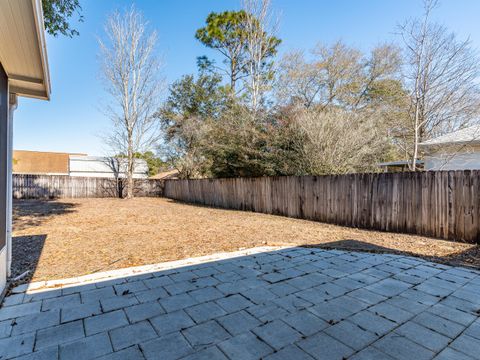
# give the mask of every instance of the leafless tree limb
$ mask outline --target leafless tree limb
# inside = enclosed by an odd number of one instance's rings
[[[121,13],[117,11],[108,17],[104,27],[105,31],[105,37],[99,40],[100,51],[101,73],[105,88],[110,97],[110,102],[106,105],[105,110],[113,124],[112,130],[106,141],[117,156],[124,155],[127,159],[126,175],[127,185],[126,198],[133,197],[134,154],[152,147],[160,138],[159,124],[157,119],[153,117],[159,103],[159,94],[163,87],[163,83],[159,76],[160,63],[155,54],[157,35],[155,31],[149,32],[147,28],[147,23],[140,12],[133,6]]]

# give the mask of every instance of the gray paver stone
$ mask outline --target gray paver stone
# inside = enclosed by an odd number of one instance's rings
[[[474,358],[476,357],[480,357],[480,340],[477,339],[464,334],[461,335],[451,343],[451,347],[456,350],[468,355]]]
[[[50,347],[31,353],[15,358],[15,360],[47,360],[58,359],[58,348],[59,347],[55,346],[54,347]]]
[[[33,333],[9,337],[4,339],[0,339],[0,359],[6,359],[18,356],[29,353],[33,351],[34,341],[35,337]]]
[[[37,300],[37,302],[21,304],[5,307],[0,308],[0,321],[8,319],[12,319],[17,317],[24,316],[32,314],[39,313],[41,308],[41,302]]]
[[[171,284],[174,282],[167,276],[161,276],[159,277],[158,277],[146,280],[143,281],[146,286],[151,289],[158,288],[167,285]]]
[[[154,359],[171,360],[178,359],[194,351],[180,332],[176,332],[165,336],[151,340],[147,342],[140,344],[140,346],[146,359]]]
[[[157,335],[155,331],[148,321],[144,321],[137,323],[119,328],[114,329],[109,331],[112,344],[115,351],[117,351],[128,347],[148,340],[157,337]]]
[[[374,343],[373,345],[380,350],[388,355],[400,360],[411,360],[409,359],[424,360],[431,359],[435,354],[435,353],[425,348],[402,336],[395,334],[390,334]]]
[[[401,281],[389,278],[390,279],[385,279],[378,282],[370,285],[366,287],[366,289],[376,293],[384,296],[389,297],[400,294],[411,287],[413,285]]]
[[[35,314],[25,316],[15,319],[14,325],[12,331],[12,335],[17,335],[30,332],[33,332],[37,330],[46,328],[60,324],[60,310],[52,310],[50,311],[42,312]]]
[[[467,327],[451,321],[430,313],[426,312],[418,315],[412,320],[424,326],[448,337],[453,338],[460,334],[460,333]]]
[[[348,359],[352,360],[390,360],[395,359],[384,353],[372,346],[369,346],[361,351],[353,355],[353,356]]]
[[[108,312],[114,310],[120,309],[129,306],[138,304],[140,302],[132,295],[129,295],[125,296],[117,296],[106,299],[104,299],[100,300],[101,306],[104,312]]]
[[[139,300],[140,303],[142,303],[159,300],[165,298],[169,296],[167,292],[163,288],[159,287],[160,288],[156,288],[135,293],[135,297]]]
[[[262,323],[254,317],[249,314],[244,310],[234,313],[218,318],[217,320],[227,331],[233,335],[237,335],[248,331],[260,325]]]
[[[256,336],[251,333],[243,333],[223,342],[218,345],[221,350],[231,359],[240,360],[252,360],[259,359],[273,352],[273,349],[263,342],[259,340]]]
[[[130,322],[133,323],[157,316],[165,313],[165,312],[158,302],[147,302],[149,303],[144,303],[125,308],[125,312]]]
[[[125,314],[122,310],[119,310],[91,317],[84,320],[86,334],[87,336],[120,327],[128,325],[128,321]]]
[[[90,290],[88,291],[84,291],[80,292],[80,296],[83,303],[96,302],[103,299],[108,299],[108,298],[116,296],[115,292],[112,286],[107,286],[109,287],[103,287],[99,289]]]
[[[447,337],[426,328],[413,322],[408,322],[395,330],[395,332],[435,352],[438,352],[447,346],[451,340]]]
[[[221,298],[225,295],[214,287],[206,287],[204,288],[203,288],[191,291],[189,294],[191,296],[198,302],[203,302],[210,301]]]
[[[158,333],[162,335],[188,328],[196,324],[193,321],[182,309],[178,311],[169,313],[155,317],[150,319],[150,322]]]
[[[230,336],[219,324],[212,320],[208,322],[198,325],[194,326],[182,331],[184,335],[188,340],[192,346],[197,347],[202,347],[210,345],[214,345],[225,339],[229,338]]]
[[[102,333],[71,342],[60,346],[59,352],[60,356],[60,360],[64,360],[91,359],[108,354],[112,352],[112,348],[109,337],[107,333]]]
[[[186,294],[182,294],[169,297],[160,300],[160,303],[164,309],[168,312],[171,312],[186,308],[194,305],[198,302],[192,297],[188,294],[184,293]]]
[[[389,320],[374,314],[368,310],[366,310],[358,313],[349,318],[349,322],[350,321],[358,325],[362,328],[370,331],[377,335],[381,336],[386,334],[395,328],[397,324]]]
[[[326,333],[348,346],[356,351],[358,351],[364,348],[373,342],[378,339],[378,336],[371,332],[367,330],[361,328],[357,325],[347,320],[344,320],[326,329],[325,332]]]
[[[328,327],[329,325],[327,322],[314,315],[310,312],[306,310],[303,310],[287,316],[282,319],[284,321],[289,325],[304,335],[309,336],[314,334]]]
[[[262,340],[275,349],[278,350],[284,347],[293,343],[301,338],[301,334],[288,325],[284,322],[280,320],[275,320],[271,322],[256,328],[251,331],[262,339]]]
[[[1,322],[0,323],[0,339],[6,337],[10,336],[13,327],[12,324],[13,320],[5,320]]]
[[[373,306],[368,310],[378,315],[379,315],[397,323],[397,324],[401,324],[415,316],[409,312],[391,304],[387,302],[384,302]]]
[[[17,305],[22,303],[25,296],[25,294],[21,293],[19,294],[13,294],[6,297],[1,305],[4,307],[8,306]]]
[[[216,300],[217,305],[218,304],[225,310],[229,313],[235,312],[246,308],[255,305],[240,294],[233,294],[235,295],[226,296]]]
[[[141,360],[145,359],[145,358],[140,350],[138,346],[133,346],[123,350],[106,355],[99,358],[96,360]]]
[[[61,321],[62,323],[71,321],[81,319],[100,314],[101,310],[99,301],[95,301],[97,302],[92,302],[73,307],[61,309]]]
[[[42,300],[42,311],[71,307],[80,305],[81,303],[79,294],[72,294],[70,295],[62,296],[54,298]]]
[[[428,309],[428,313],[429,312],[444,318],[466,326],[471,324],[477,317],[473,314],[458,310],[452,307],[446,306],[441,303],[435,305]]]
[[[293,360],[291,359],[300,360],[312,360],[313,358],[304,351],[297,347],[293,345],[289,345],[281,350],[265,357],[265,360]]]
[[[64,343],[82,338],[85,336],[83,327],[81,319],[76,321],[72,322],[55,326],[37,331],[35,346],[35,350],[48,347],[49,346],[58,345]]]
[[[449,347],[448,347],[435,357],[435,360],[472,360],[475,359],[465,354],[453,349]]]
[[[182,360],[229,360],[218,348],[214,346],[215,347],[210,347],[199,351],[186,357],[182,358]]]
[[[213,302],[204,303],[190,307],[185,310],[196,323],[201,323],[227,314],[227,312],[223,310],[220,306]]]
[[[323,332],[321,332],[298,342],[297,345],[316,359],[335,360],[342,360],[353,354],[354,350],[345,345],[328,335]]]

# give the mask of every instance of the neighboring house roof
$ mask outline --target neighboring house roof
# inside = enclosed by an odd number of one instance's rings
[[[161,172],[155,175],[148,177],[151,179],[173,179],[178,178],[178,174],[179,174],[178,170],[171,170],[169,171]]]
[[[404,160],[400,160],[398,161],[393,161],[380,163],[376,164],[381,167],[390,166],[406,166],[410,164],[412,162],[410,161]],[[416,160],[416,164],[419,165],[423,165],[424,162],[421,160]]]
[[[60,152],[43,152],[39,151],[13,150],[13,163],[12,165],[14,173],[35,174],[69,174],[69,158],[72,154]],[[85,154],[74,154],[77,155],[87,155]]]
[[[418,144],[423,147],[438,146],[446,145],[465,144],[480,144],[480,123],[469,127],[446,134],[429,140]]]
[[[10,92],[22,96],[46,99],[50,98],[50,83],[48,63],[45,39],[43,17],[41,0],[0,0],[0,62],[8,76]]]

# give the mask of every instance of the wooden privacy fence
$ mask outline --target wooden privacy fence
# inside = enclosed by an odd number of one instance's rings
[[[21,199],[76,198],[113,197],[119,197],[123,188],[123,184],[122,179],[103,178],[93,177],[71,177],[67,175],[42,175],[20,174],[14,174],[12,183],[13,187],[13,197],[16,199]],[[135,179],[135,185],[134,192],[135,196],[162,196],[163,192],[163,180],[145,179]]]
[[[278,177],[184,180],[165,180],[164,196],[178,200],[231,209],[235,209],[282,215],[354,227],[387,231],[412,233],[421,235],[480,243],[480,171],[431,171],[423,172],[336,175],[328,176]]]

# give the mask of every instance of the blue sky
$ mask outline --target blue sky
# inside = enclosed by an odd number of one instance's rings
[[[106,97],[99,79],[97,36],[101,36],[105,19],[114,9],[123,9],[133,1],[95,0],[80,0],[83,8],[84,22],[76,25],[81,35],[73,38],[47,36],[48,54],[51,74],[52,94],[50,102],[21,98],[15,115],[14,136],[14,149],[52,151],[83,152],[92,155],[103,155],[106,150],[99,135],[108,131],[110,123],[98,106]],[[311,49],[318,42],[330,43],[339,39],[366,51],[379,42],[396,40],[394,33],[397,24],[421,13],[421,0],[272,0],[274,10],[280,14],[279,37],[283,40],[279,54],[295,49]],[[188,73],[194,73],[196,69],[196,57],[202,55],[214,56],[214,52],[201,45],[194,37],[195,31],[204,24],[206,16],[212,11],[239,9],[239,0],[139,0],[133,2],[145,15],[150,24],[159,34],[158,53],[164,59],[163,74],[169,83]],[[435,13],[435,18],[463,38],[470,36],[474,46],[480,49],[480,27],[477,22],[480,11],[480,0],[443,0]]]

